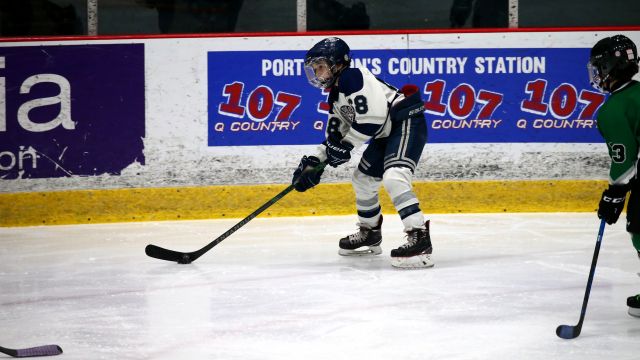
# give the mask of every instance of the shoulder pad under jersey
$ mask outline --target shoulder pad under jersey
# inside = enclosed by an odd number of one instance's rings
[[[341,93],[345,94],[347,96],[359,91],[363,88],[364,79],[362,73],[359,69],[355,68],[347,68],[340,74],[338,87]]]

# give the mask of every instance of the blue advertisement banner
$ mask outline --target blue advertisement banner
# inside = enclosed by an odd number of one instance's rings
[[[586,67],[590,50],[577,48],[523,48],[519,49],[432,49],[406,50],[358,50],[352,52],[352,66],[365,67],[382,80],[397,87],[411,82],[423,90],[430,143],[508,143],[547,142],[590,143],[602,142],[595,121],[597,110],[606,99],[589,85]],[[208,146],[317,144],[324,139],[324,129],[328,108],[326,101],[327,95],[307,83],[303,68],[304,51],[235,51],[233,52],[208,52]]]
[[[7,47],[0,47],[0,179],[49,178],[75,176],[91,176],[105,174],[117,175],[129,165],[136,162],[144,165],[143,142],[145,130],[144,44],[92,44],[92,45]]]

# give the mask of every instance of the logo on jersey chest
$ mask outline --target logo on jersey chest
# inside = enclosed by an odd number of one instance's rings
[[[355,121],[355,111],[353,107],[349,105],[341,105],[339,109],[340,113],[343,117],[351,122]]]

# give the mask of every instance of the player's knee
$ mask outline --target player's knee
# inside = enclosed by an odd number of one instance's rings
[[[360,171],[357,167],[352,176],[352,185],[356,193],[370,193],[374,194],[378,191],[380,180],[365,174]]]
[[[407,168],[401,167],[392,167],[385,171],[383,178],[383,184],[387,192],[392,199],[397,196],[404,193],[412,190],[411,180],[412,176],[411,170]]]

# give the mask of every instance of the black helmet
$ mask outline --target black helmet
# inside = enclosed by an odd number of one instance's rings
[[[305,57],[305,70],[308,80],[313,86],[324,89],[332,86],[339,72],[336,68],[339,65],[344,65],[343,68],[349,67],[351,59],[349,46],[342,39],[335,37],[331,37],[322,40],[313,46],[307,53]],[[327,77],[317,77],[314,65],[324,63],[330,71]]]
[[[591,50],[589,63],[588,66],[591,84],[597,89],[601,91],[611,91],[608,80],[613,80],[626,81],[630,79],[638,72],[638,54],[636,46],[629,38],[623,35],[615,35],[615,36],[604,38],[597,42]]]

